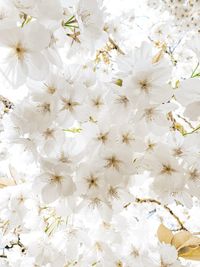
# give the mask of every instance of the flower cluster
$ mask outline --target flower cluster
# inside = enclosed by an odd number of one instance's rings
[[[200,180],[200,78],[200,51],[198,31],[200,6],[198,1],[157,1],[59,0],[8,0],[0,2],[0,78],[2,82],[0,90],[0,168],[0,266],[5,267],[94,267],[166,267],[197,266],[200,259],[199,216]]]

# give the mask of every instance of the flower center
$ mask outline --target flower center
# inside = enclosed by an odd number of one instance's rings
[[[176,170],[172,168],[169,164],[163,164],[162,167],[163,167],[161,171],[161,174],[173,175],[171,174],[177,171]]]
[[[63,176],[57,175],[52,175],[51,178],[51,182],[58,183],[60,183],[63,178]]]
[[[15,52],[16,55],[19,60],[23,60],[24,58],[24,57],[26,50],[21,44],[22,43],[18,43],[14,48]]]
[[[190,171],[189,176],[190,174],[190,178],[193,182],[194,181],[200,180],[200,174],[197,169],[193,169],[195,170]]]
[[[116,99],[116,101],[117,103],[122,104],[126,107],[128,105],[129,101],[130,100],[126,97],[128,96],[122,95],[120,96]]]
[[[117,157],[113,155],[114,156],[109,157],[105,159],[107,162],[108,163],[104,166],[107,168],[111,168],[111,167],[117,170],[118,171],[119,171],[119,167],[122,162],[121,160],[117,159]]]
[[[98,182],[97,184],[98,178],[91,174],[90,177],[89,176],[86,180],[88,184],[88,187],[89,189],[93,187],[98,187]]]
[[[73,112],[75,107],[79,105],[79,103],[70,99],[66,99],[64,98],[62,99],[63,105],[63,106],[61,110],[61,111],[66,110],[71,111],[69,112]]]
[[[108,132],[106,133],[100,133],[97,138],[97,140],[102,142],[104,145],[108,139]]]
[[[54,131],[56,130],[52,129],[48,128],[49,129],[45,129],[47,130],[43,132],[43,137],[44,135],[45,139],[52,138],[54,137]]]
[[[151,86],[151,84],[149,83],[147,79],[143,79],[145,80],[140,80],[139,83],[138,83],[141,90],[142,91],[146,93],[148,93]]]

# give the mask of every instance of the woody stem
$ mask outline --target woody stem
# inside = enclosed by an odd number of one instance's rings
[[[170,213],[174,218],[177,222],[179,224],[180,228],[176,230],[184,230],[188,231],[177,215],[166,205],[164,205],[160,202],[158,200],[146,198],[147,199],[136,198],[135,202],[138,203],[153,203],[158,205],[162,207]],[[125,205],[124,208],[128,207],[131,203],[129,203]]]

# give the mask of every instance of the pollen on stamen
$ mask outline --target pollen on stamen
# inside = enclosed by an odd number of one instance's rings
[[[143,79],[145,80],[140,80],[138,83],[139,86],[141,90],[142,91],[146,93],[148,93],[150,89],[151,85],[147,79]]]
[[[130,134],[131,133],[126,133],[122,134],[122,141],[121,139],[122,143],[126,144],[130,144],[131,142],[135,140]]]
[[[145,115],[144,113],[145,118],[149,121],[152,121],[153,120],[154,112],[154,108],[147,108],[149,109],[145,109]]]
[[[91,174],[87,179],[86,177],[86,179],[88,186],[89,189],[93,188],[97,188],[98,186],[98,177],[95,176]]]
[[[54,137],[54,134],[55,130],[53,129],[47,128],[46,131],[43,132],[43,137],[44,135],[45,139],[52,138]]]
[[[63,178],[63,176],[59,175],[52,175],[51,178],[51,182],[58,183],[60,183]]]
[[[97,108],[98,109],[105,103],[102,102],[100,97],[96,97],[98,98],[92,99],[92,102],[93,106]]]
[[[200,180],[200,174],[197,169],[193,169],[195,170],[191,170],[189,173],[189,179],[193,181],[197,181]]]
[[[110,133],[107,132],[105,133],[101,133],[97,136],[97,140],[103,143],[104,145],[108,140],[108,134]]]
[[[43,103],[39,105],[38,106],[38,107],[42,113],[50,113],[51,111],[51,107],[50,103]]]
[[[162,164],[162,169],[160,173],[160,174],[164,174],[171,175],[175,172],[177,171],[169,165],[171,164]]]
[[[118,199],[119,197],[118,191],[116,187],[110,186],[108,190],[108,194],[110,197],[114,199]]]
[[[47,93],[52,95],[56,92],[56,88],[52,85],[49,85],[45,84],[45,85],[47,89],[46,88]]]
[[[19,60],[23,60],[26,52],[26,49],[21,45],[23,44],[19,43],[14,47],[14,52],[16,55],[18,59]]]
[[[75,101],[71,100],[73,99],[68,99],[62,98],[63,106],[61,110],[61,111],[66,110],[71,111],[69,112],[73,112],[75,107],[79,105],[79,103]]]
[[[107,163],[105,166],[107,168],[113,168],[117,170],[118,172],[120,167],[120,166],[122,163],[122,161],[118,159],[117,158],[115,155],[112,155],[112,156],[105,159]]]
[[[122,104],[126,107],[128,105],[129,101],[130,100],[126,97],[128,96],[122,95],[120,95],[116,100],[117,103]]]
[[[97,197],[90,199],[89,207],[93,209],[94,209],[100,206],[101,204],[101,200]]]

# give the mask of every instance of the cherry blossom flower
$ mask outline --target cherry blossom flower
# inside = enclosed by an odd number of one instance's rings
[[[200,168],[199,79],[200,75],[199,58],[200,9],[199,1],[173,0],[158,1],[152,0],[135,1],[105,0],[5,0],[0,3],[0,198],[0,266],[5,267],[133,267],[198,267],[200,262],[199,213],[200,181]]]
[[[48,71],[48,64],[46,59],[42,53],[42,50],[48,47],[50,39],[50,35],[48,31],[40,24],[35,22],[22,29],[16,28],[12,28],[8,30],[1,30],[1,34],[0,43],[4,50],[5,55],[4,59],[5,69],[5,73],[10,77],[11,81],[18,86],[24,83],[27,76],[33,79],[39,80],[44,78]],[[39,37],[36,42],[36,36]]]

